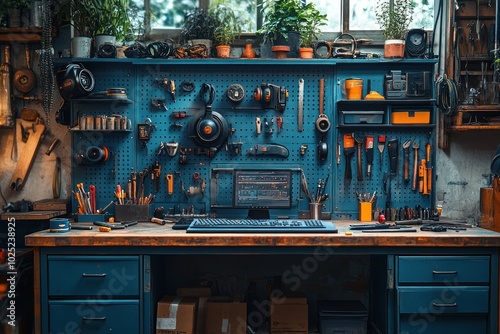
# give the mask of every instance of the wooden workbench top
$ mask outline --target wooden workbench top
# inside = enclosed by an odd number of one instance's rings
[[[500,233],[476,227],[461,231],[449,230],[445,232],[436,232],[420,231],[419,226],[415,226],[416,232],[409,232],[367,233],[357,230],[352,231],[348,228],[352,224],[359,224],[359,222],[347,221],[332,221],[338,229],[338,233],[313,234],[287,233],[261,233],[257,234],[245,233],[187,233],[183,230],[173,230],[169,224],[163,226],[157,224],[146,222],[120,230],[113,230],[109,232],[99,232],[97,226],[93,226],[93,230],[74,230],[64,233],[55,233],[48,230],[38,232],[25,236],[26,245],[32,247],[51,247],[72,246],[76,247],[101,246],[169,247],[181,246],[186,247],[254,246],[258,247],[269,246],[317,246],[354,247],[358,246],[421,247],[500,247]]]

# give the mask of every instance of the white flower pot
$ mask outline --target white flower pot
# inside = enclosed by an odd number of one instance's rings
[[[72,57],[77,58],[90,58],[90,55],[92,39],[89,37],[78,36],[80,37],[73,37],[71,41],[71,49]]]

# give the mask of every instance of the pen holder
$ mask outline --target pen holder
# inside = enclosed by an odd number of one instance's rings
[[[150,205],[140,205],[131,204],[127,205],[116,205],[115,210],[115,221],[149,221],[150,217]]]
[[[358,220],[364,222],[368,222],[372,221],[372,203],[370,202],[359,202],[358,209]]]
[[[322,215],[322,204],[320,203],[311,203],[309,204],[310,214],[310,219],[321,219]]]

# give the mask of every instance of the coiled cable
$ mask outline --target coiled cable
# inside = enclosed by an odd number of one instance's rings
[[[436,82],[436,105],[441,112],[448,116],[452,116],[457,112],[458,108],[458,90],[455,82],[447,77],[445,73],[443,76],[439,78]]]
[[[158,41],[152,42],[147,46],[147,50],[150,57],[155,58],[167,58],[173,55],[174,45],[174,44],[173,40],[169,39],[165,41]]]

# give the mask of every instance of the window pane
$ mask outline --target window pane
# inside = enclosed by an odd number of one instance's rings
[[[327,14],[328,21],[327,26],[322,26],[320,30],[327,32],[341,32],[341,14],[342,16],[341,7],[341,0],[309,0],[306,2],[311,2],[315,4],[316,8],[323,14]]]
[[[198,7],[198,0],[150,0],[150,9],[153,14],[152,21],[151,25],[153,29],[158,28],[180,28],[183,23],[184,13]]]
[[[238,15],[240,17],[240,21],[242,32],[255,32],[257,29],[257,0],[232,0],[231,5],[234,10]]]
[[[349,24],[350,30],[381,30],[376,20],[375,13],[375,8],[377,1],[373,0],[355,0],[357,1],[350,0],[350,11]],[[433,30],[434,12],[434,0],[414,0],[413,3],[415,7],[412,21],[409,28],[423,28],[427,30]]]

